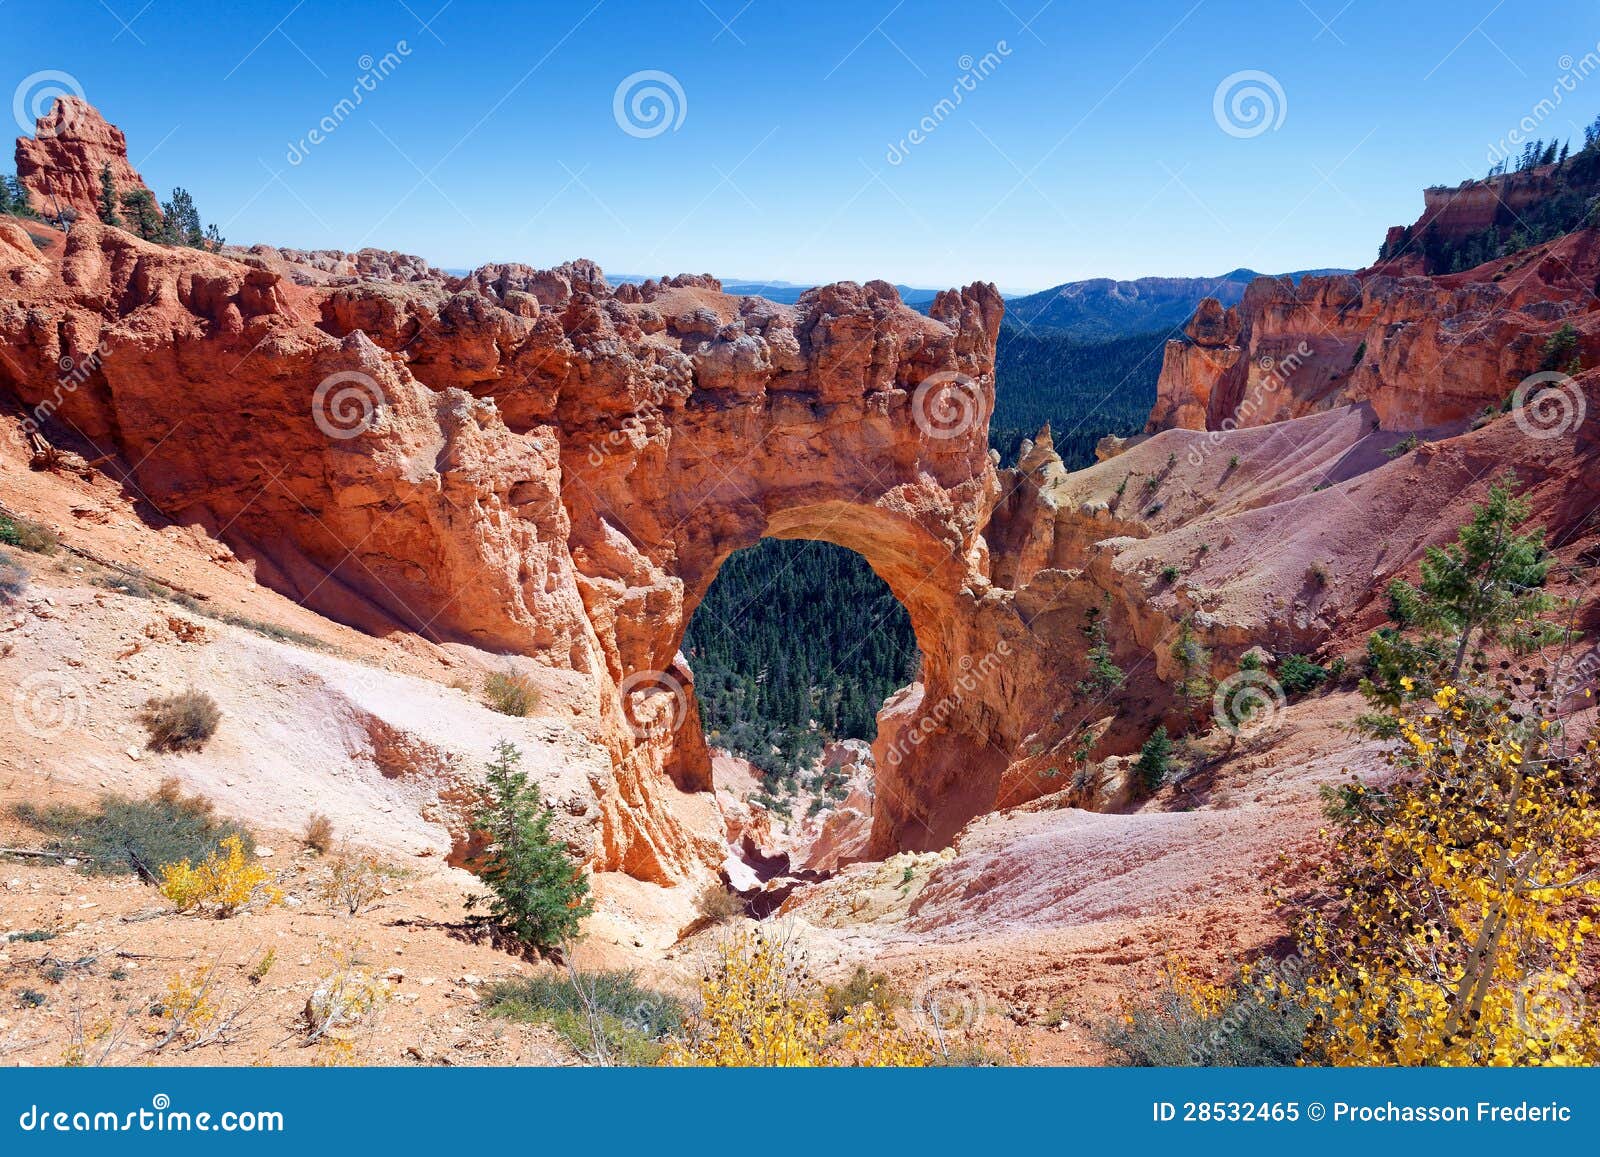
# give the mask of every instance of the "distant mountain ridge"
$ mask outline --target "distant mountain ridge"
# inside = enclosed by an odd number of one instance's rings
[[[1238,304],[1250,282],[1264,275],[1242,267],[1215,277],[1192,278],[1151,276],[1129,281],[1100,278],[1064,283],[1044,291],[1007,299],[1006,325],[1034,333],[1058,333],[1080,340],[1101,340],[1180,327],[1189,319],[1201,299],[1214,296],[1225,306]],[[1302,277],[1350,272],[1342,269],[1315,269],[1282,274],[1298,283]]]
[[[1080,343],[1093,343],[1182,328],[1203,298],[1216,297],[1225,307],[1239,303],[1249,282],[1265,275],[1244,267],[1213,277],[1145,277],[1132,280],[1097,278],[1068,282],[1032,294],[1006,294],[1005,326],[1032,335],[1066,337]],[[793,304],[814,285],[789,281],[722,278],[723,292],[743,296],[759,296],[780,304]],[[896,283],[895,287],[906,305],[926,313],[940,290]],[[1287,277],[1298,283],[1303,277],[1347,273],[1351,270],[1329,268],[1305,270],[1270,276]],[[647,279],[637,274],[606,274],[610,284],[639,283]],[[446,269],[451,275],[464,276],[471,271]]]

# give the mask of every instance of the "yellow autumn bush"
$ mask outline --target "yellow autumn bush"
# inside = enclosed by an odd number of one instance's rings
[[[1600,1062],[1600,1017],[1578,982],[1580,946],[1594,928],[1585,903],[1600,896],[1600,877],[1587,866],[1600,830],[1600,811],[1593,793],[1600,767],[1596,744],[1569,741],[1555,718],[1470,696],[1445,685],[1423,706],[1408,706],[1397,711],[1399,779],[1382,792],[1351,786],[1349,816],[1335,837],[1328,881],[1335,904],[1301,921],[1298,938],[1309,963],[1305,995],[1313,1016],[1306,1040],[1308,1060],[1343,1065],[1591,1065]]]
[[[672,1066],[760,1067],[881,1066],[922,1067],[934,1062],[933,1042],[920,1033],[901,1027],[892,1013],[869,1002],[851,1009],[839,1023],[831,1022],[824,987],[810,976],[793,944],[786,939],[742,930],[721,943],[716,961],[701,985],[701,1008],[687,1020],[685,1039],[668,1045],[659,1063]]]
[[[258,899],[269,905],[281,900],[281,891],[271,884],[271,873],[247,857],[239,836],[230,834],[204,862],[195,867],[186,859],[162,867],[160,890],[180,911],[211,907],[219,917],[229,916]]]

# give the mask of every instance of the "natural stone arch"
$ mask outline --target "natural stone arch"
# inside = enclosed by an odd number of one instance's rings
[[[972,612],[962,592],[974,576],[967,560],[955,554],[950,543],[904,512],[840,500],[828,500],[774,510],[763,534],[726,548],[710,568],[684,575],[684,616],[672,647],[681,652],[684,633],[725,561],[764,537],[821,542],[848,549],[862,558],[907,612],[922,660],[918,681],[891,697],[895,707],[882,715],[881,732],[873,748],[880,770],[879,836],[873,841],[878,852],[943,847],[963,822],[993,806],[1005,753],[985,739],[961,738],[959,724],[984,718],[972,709],[985,690],[967,676],[979,663],[962,650],[972,642],[963,620]],[[693,711],[682,723],[691,733],[680,741],[683,760],[708,760]],[[922,705],[944,704],[930,732],[917,731]],[[673,779],[701,787],[708,781],[676,765]],[[922,795],[936,782],[938,807],[926,808]],[[993,676],[992,662],[1003,659],[1011,647],[1001,644],[1002,652],[982,668],[985,676]]]
[[[883,717],[886,735],[918,737],[891,766],[880,765],[873,852],[940,846],[973,814],[1039,791],[1015,770],[1024,737],[1045,753],[1067,741],[1048,728],[1048,689],[1075,680],[1071,649],[1051,651],[1032,636],[1070,638],[1080,583],[1064,545],[1076,535],[1040,497],[1042,483],[997,470],[985,444],[1002,299],[985,284],[940,294],[925,315],[904,307],[891,285],[842,283],[808,292],[793,306],[727,295],[703,276],[611,288],[591,262],[540,270],[506,264],[454,279],[395,255],[345,255],[336,277],[267,247],[233,256],[168,249],[81,219],[58,254],[44,255],[0,221],[0,266],[15,261],[6,292],[17,306],[0,312],[0,389],[127,463],[129,483],[168,517],[222,537],[262,582],[328,616],[377,634],[557,669],[593,710],[574,717],[610,754],[614,775],[591,781],[601,814],[594,866],[668,883],[721,861],[720,841],[681,818],[670,792],[707,787],[704,743],[694,723],[673,730],[672,697],[627,691],[641,673],[676,671],[686,617],[726,555],[767,535],[822,538],[862,552],[911,612],[928,673],[923,696],[899,699]],[[371,403],[359,422],[335,430],[317,404],[319,382],[355,376]],[[929,427],[927,386],[951,383],[977,407],[955,428]],[[99,367],[85,389],[61,389],[64,362]],[[1012,650],[1001,665],[981,665],[1002,643]]]

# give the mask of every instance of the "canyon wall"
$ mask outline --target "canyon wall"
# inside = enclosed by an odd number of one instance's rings
[[[1596,232],[1586,229],[1475,270],[1444,277],[1393,276],[1380,267],[1354,275],[1253,281],[1237,308],[1236,320],[1223,324],[1220,304],[1206,301],[1183,338],[1168,342],[1149,430],[1180,428],[1216,431],[1283,421],[1347,405],[1368,404],[1385,430],[1454,430],[1503,405],[1527,376],[1541,370],[1544,344],[1563,324],[1575,327],[1588,365],[1600,354],[1600,302],[1594,291],[1600,258]]]

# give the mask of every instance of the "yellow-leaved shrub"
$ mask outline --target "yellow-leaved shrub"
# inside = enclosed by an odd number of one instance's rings
[[[1313,1014],[1306,1040],[1307,1060],[1342,1065],[1592,1065],[1600,1062],[1600,1016],[1579,985],[1580,947],[1594,925],[1585,910],[1600,894],[1600,878],[1590,867],[1600,822],[1594,787],[1600,776],[1600,749],[1569,740],[1553,716],[1472,698],[1444,685],[1426,709],[1410,704],[1397,711],[1399,780],[1380,794],[1356,785],[1349,790],[1354,817],[1335,836],[1328,885],[1336,904],[1301,921],[1298,939],[1310,965],[1304,996]]]
[[[188,859],[162,867],[160,891],[181,911],[209,907],[220,917],[227,917],[259,899],[268,905],[280,901],[282,894],[271,882],[271,873],[248,858],[238,835],[229,835],[203,863],[193,867]]]
[[[894,1014],[868,1002],[850,1010],[840,1023],[830,1021],[825,989],[809,975],[790,941],[743,930],[720,943],[717,960],[701,985],[701,1008],[688,1020],[685,1039],[668,1045],[659,1063],[672,1066],[746,1066],[771,1067],[858,1066],[927,1066],[936,1059],[932,1040],[897,1024]]]

